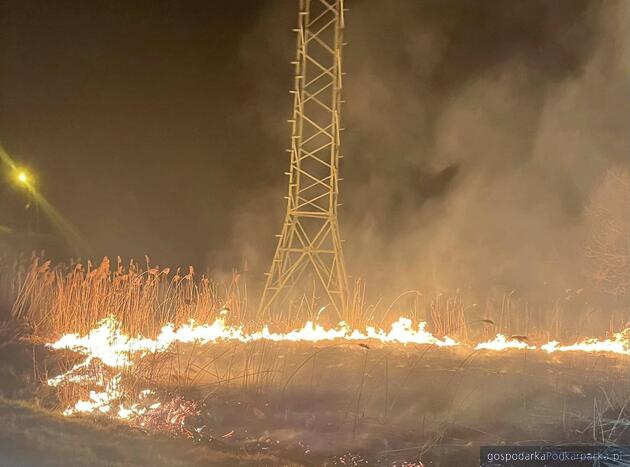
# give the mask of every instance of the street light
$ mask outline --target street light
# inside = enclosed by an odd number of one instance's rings
[[[27,174],[24,172],[20,172],[17,176],[18,181],[25,184],[27,183],[29,178]]]
[[[58,230],[61,234],[78,253],[91,251],[87,243],[73,224],[62,216],[60,212],[52,205],[48,201],[38,190],[38,177],[31,172],[25,167],[20,167],[16,165],[0,145],[0,167],[3,162],[7,164],[9,168],[10,177],[15,185],[23,187],[30,195],[30,201],[26,208],[30,207],[31,203],[35,205],[35,214],[36,232],[40,208],[49,220],[54,228]]]
[[[33,190],[33,178],[27,170],[23,168],[17,168],[14,173],[14,178],[17,183],[25,187],[30,190]]]
[[[30,212],[34,212],[34,232],[37,233],[39,224],[39,204],[34,183],[34,178],[26,168],[22,167],[14,167],[13,174],[13,178],[16,185],[26,191],[28,199],[25,209]],[[28,222],[28,230],[31,231],[31,222]],[[34,206],[34,210],[30,209]]]

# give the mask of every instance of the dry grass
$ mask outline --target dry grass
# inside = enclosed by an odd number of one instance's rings
[[[606,385],[601,385],[599,389],[600,393],[593,398],[593,413],[591,422],[586,426],[585,431],[592,431],[593,442],[609,445],[623,444],[628,438],[628,433],[630,430],[630,391],[626,382],[610,383]]]
[[[185,271],[153,267],[147,257],[145,266],[134,262],[123,264],[119,258],[114,266],[106,257],[99,265],[77,263],[54,265],[35,255],[30,262],[23,260],[10,262],[0,269],[0,295],[8,303],[15,299],[10,313],[12,318],[29,324],[37,336],[56,336],[68,332],[85,333],[107,316],[116,316],[124,330],[133,334],[154,335],[167,323],[178,325],[193,319],[201,323],[213,322],[220,310],[228,308],[228,323],[257,327],[261,324],[254,314],[256,306],[248,306],[248,287],[238,274],[233,274],[230,280],[218,284],[207,277],[196,275],[192,267]],[[543,340],[550,338],[570,339],[582,335],[598,336],[624,325],[625,316],[615,316],[607,309],[605,321],[591,305],[585,307],[581,289],[564,291],[556,298],[534,304],[514,291],[486,296],[483,302],[476,302],[470,293],[459,290],[448,292],[427,292],[412,290],[402,293],[385,308],[380,301],[370,304],[366,298],[365,283],[357,279],[350,293],[347,309],[340,316],[328,308],[322,308],[314,287],[312,292],[291,303],[286,310],[277,310],[267,318],[278,330],[284,331],[301,327],[307,319],[331,326],[342,320],[357,329],[369,325],[386,328],[401,315],[417,321],[427,321],[429,330],[439,336],[448,335],[464,341],[490,338],[498,332],[508,335],[523,335]]]
[[[16,299],[28,273],[31,265],[30,259],[22,255],[16,256],[11,256],[4,254],[0,254],[0,320],[4,321],[10,319],[10,311]]]
[[[239,284],[239,277],[235,275],[230,283],[221,288],[206,277],[196,277],[192,267],[184,274],[178,269],[173,275],[168,268],[162,269],[151,267],[148,261],[144,268],[133,262],[125,265],[119,259],[114,268],[106,257],[98,266],[77,264],[51,266],[50,261],[44,261],[35,256],[23,280],[11,313],[15,319],[28,321],[38,335],[59,335],[69,331],[83,333],[95,327],[96,323],[109,316],[115,316],[127,332],[154,335],[166,323],[180,324],[191,319],[201,322],[208,322],[214,319],[218,310],[228,307],[232,320],[242,320],[244,296]]]

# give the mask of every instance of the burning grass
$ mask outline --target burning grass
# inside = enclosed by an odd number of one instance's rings
[[[614,334],[623,328],[627,318],[624,303],[613,313],[607,308],[605,319],[585,298],[582,289],[565,291],[558,297],[548,302],[530,303],[513,291],[498,296],[488,295],[480,301],[472,301],[471,295],[459,290],[447,293],[431,293],[414,290],[403,293],[386,308],[368,303],[365,296],[365,285],[360,279],[355,283],[348,308],[343,316],[335,316],[319,304],[315,295],[305,296],[291,303],[285,313],[268,316],[263,324],[248,303],[248,289],[240,274],[234,273],[229,281],[218,283],[189,269],[185,272],[152,266],[147,257],[145,267],[133,261],[125,265],[118,257],[115,268],[106,257],[99,265],[74,263],[53,265],[36,255],[31,261],[4,262],[0,272],[0,287],[11,310],[3,319],[26,323],[35,335],[50,338],[56,338],[69,332],[86,334],[106,318],[114,317],[126,333],[133,335],[156,336],[168,322],[178,328],[192,320],[198,323],[213,323],[226,309],[228,323],[258,330],[265,324],[273,325],[277,331],[284,332],[299,328],[309,321],[332,327],[342,320],[352,329],[364,329],[369,326],[384,329],[404,315],[416,323],[424,322],[436,336],[450,336],[457,340],[483,341],[492,339],[497,334],[526,336],[543,340],[573,340],[586,332],[588,337]]]
[[[204,276],[197,277],[191,267],[186,273],[151,266],[147,258],[144,269],[132,260],[126,267],[119,258],[114,269],[106,257],[99,266],[78,264],[51,266],[50,262],[35,256],[29,268],[20,265],[22,282],[12,309],[13,321],[28,323],[35,335],[51,343],[51,348],[79,351],[86,359],[77,363],[76,358],[66,354],[65,371],[47,380],[50,385],[57,387],[77,385],[92,386],[91,391],[79,399],[75,390],[63,389],[62,401],[78,400],[79,407],[69,412],[89,411],[88,400],[93,410],[108,412],[110,401],[129,398],[129,384],[142,391],[155,383],[155,375],[165,373],[157,368],[169,367],[168,381],[191,381],[190,374],[196,363],[193,355],[184,363],[178,355],[177,345],[193,343],[195,347],[218,342],[248,343],[262,341],[342,341],[451,346],[460,343],[484,351],[515,349],[541,349],[548,352],[567,351],[595,351],[628,354],[628,340],[624,333],[605,340],[593,339],[562,345],[555,341],[547,342],[542,326],[557,327],[561,315],[560,300],[556,300],[554,312],[536,322],[529,314],[525,327],[515,298],[510,294],[504,296],[499,309],[490,300],[482,310],[476,304],[467,303],[461,293],[428,297],[419,292],[412,291],[402,294],[383,312],[365,304],[364,288],[361,282],[356,283],[346,321],[333,322],[324,309],[317,309],[315,296],[298,301],[285,317],[270,317],[270,323],[262,323],[252,318],[247,309],[247,290],[236,273],[228,284],[218,285]],[[269,374],[275,370],[276,362],[251,362],[260,374]],[[515,328],[526,333],[507,337],[496,331]],[[129,416],[134,413],[130,406],[121,405],[118,411]],[[567,291],[564,302],[579,295],[580,291]],[[399,316],[401,308],[408,310],[408,318]],[[539,346],[531,344],[536,338],[528,334],[538,335]],[[426,330],[436,328],[436,337]]]
[[[36,341],[47,342],[58,367],[39,374],[54,390],[55,408],[69,414],[100,414],[131,421],[137,428],[223,443],[253,443],[256,452],[272,452],[262,439],[274,439],[268,432],[275,425],[275,439],[284,439],[281,426],[289,421],[286,397],[304,393],[311,402],[324,394],[334,393],[334,409],[324,421],[312,414],[299,422],[301,437],[314,429],[342,433],[338,441],[346,450],[360,449],[376,425],[401,437],[397,422],[409,428],[412,419],[400,421],[401,412],[425,397],[426,380],[437,376],[426,373],[425,355],[432,355],[431,371],[450,373],[449,379],[439,378],[446,387],[456,387],[471,376],[469,368],[483,355],[496,366],[500,353],[513,362],[520,351],[533,356],[547,372],[549,363],[581,353],[591,356],[610,355],[624,362],[630,351],[627,333],[609,334],[608,338],[552,336],[563,342],[549,341],[550,329],[559,326],[566,309],[580,292],[567,291],[564,300],[557,300],[551,313],[544,315],[530,307],[526,314],[521,302],[508,293],[501,302],[487,301],[484,307],[466,301],[462,293],[430,297],[414,291],[403,294],[384,311],[365,304],[363,284],[358,283],[345,322],[318,307],[315,298],[300,300],[285,317],[273,316],[264,324],[247,313],[247,289],[236,273],[228,284],[219,285],[189,269],[186,275],[161,268],[118,263],[114,269],[106,259],[98,266],[54,266],[36,257],[24,274],[12,311],[12,322],[27,323]],[[477,412],[478,406],[468,404],[472,389],[462,393],[454,392],[431,424],[423,422],[422,436],[407,442],[392,441],[378,449],[395,457],[413,445],[422,458],[433,446],[453,437],[454,418],[459,431],[462,406]],[[612,424],[611,413],[618,409],[618,419],[625,420],[625,403],[612,403],[622,397],[609,390],[608,400],[598,399],[597,418],[568,416],[580,430],[595,429],[599,439],[625,439],[624,423]],[[207,406],[212,399],[243,399],[256,394],[247,415],[258,428],[255,440],[217,418],[222,405]],[[312,441],[309,448],[296,447],[289,435],[285,449],[300,451],[302,457],[320,441]],[[541,391],[558,384],[547,380]],[[525,369],[509,368],[518,376]]]

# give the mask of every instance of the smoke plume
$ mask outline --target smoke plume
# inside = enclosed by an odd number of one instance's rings
[[[583,285],[584,209],[593,190],[610,167],[627,166],[629,104],[628,3],[620,1],[403,1],[372,0],[348,2],[345,59],[344,153],[341,220],[350,272],[365,279],[377,294],[397,293],[410,287],[430,287],[439,290],[465,286],[480,290],[495,288],[539,293]],[[247,51],[271,48],[274,61],[281,57],[277,52],[290,53],[285,34],[273,33],[287,21],[286,8],[271,7],[243,46]],[[241,217],[239,242],[259,245],[249,250],[269,252],[271,237],[245,234],[248,224],[264,225],[258,214]],[[281,212],[283,190],[279,176],[278,184],[260,193]],[[274,137],[286,145],[289,133],[274,127]],[[282,44],[260,44],[261,37],[282,39]],[[276,171],[288,163],[279,150]]]

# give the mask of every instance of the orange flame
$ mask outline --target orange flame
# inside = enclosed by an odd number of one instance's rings
[[[422,344],[440,347],[465,346],[448,337],[438,338],[426,330],[426,322],[421,322],[415,328],[409,318],[401,317],[392,324],[389,331],[369,326],[363,331],[351,328],[343,321],[333,328],[326,328],[309,320],[302,328],[285,333],[272,332],[266,325],[256,332],[246,333],[241,326],[228,326],[223,315],[210,324],[198,324],[192,321],[177,328],[170,324],[163,327],[155,340],[141,336],[131,337],[123,333],[117,320],[111,317],[102,321],[98,326],[83,337],[76,334],[66,334],[54,343],[47,344],[49,348],[71,350],[85,355],[85,360],[64,373],[48,380],[48,385],[55,386],[72,383],[99,389],[90,391],[88,400],[80,400],[64,411],[64,415],[83,413],[101,413],[124,419],[144,415],[147,411],[159,407],[161,402],[150,403],[151,390],[145,389],[135,399],[142,401],[129,406],[122,404],[125,394],[121,379],[124,370],[146,355],[165,351],[175,342],[208,344],[233,341],[245,343],[265,340],[277,342],[313,342],[338,340],[355,341],[375,340],[384,344]],[[629,328],[607,340],[588,339],[569,345],[561,345],[555,340],[542,345],[539,349],[548,353],[573,351],[586,352],[605,352],[630,356]],[[476,344],[475,350],[499,351],[512,350],[537,350],[536,346],[528,344],[522,339],[508,338],[500,333],[492,340]],[[88,371],[96,362],[113,370],[113,376],[106,376],[104,371]]]
[[[533,350],[537,347],[529,345],[521,340],[511,338],[507,338],[501,334],[497,334],[493,340],[486,342],[480,343],[476,345],[475,350],[493,350],[497,351],[511,349],[526,349]]]
[[[561,345],[556,341],[551,341],[540,348],[549,353],[560,351],[561,352],[573,351],[590,352],[606,352],[620,354],[630,355],[630,343],[627,336],[630,334],[630,329],[625,329],[623,332],[613,334],[613,339],[600,340],[591,338],[585,339],[580,342],[569,345]]]

